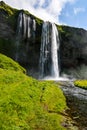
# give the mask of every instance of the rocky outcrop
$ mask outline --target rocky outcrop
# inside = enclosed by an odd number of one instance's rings
[[[6,20],[5,22],[5,19],[0,17],[0,37],[3,38],[8,39],[12,39],[15,33],[14,31],[9,24],[8,25]]]
[[[73,73],[71,74],[76,75],[76,77],[80,78],[81,75],[84,79],[86,77],[87,79],[87,74],[84,73],[84,69],[85,70],[86,70],[87,60],[87,31],[83,29],[71,27],[63,26],[61,27],[62,29],[62,31],[60,31],[60,54],[61,72],[62,70],[64,71],[68,71],[65,73],[69,74]],[[83,72],[84,74],[82,75]]]
[[[29,71],[29,75],[33,75],[37,77],[39,72],[39,61],[40,53],[41,39],[42,27],[42,23],[43,21],[39,19],[32,15],[28,12],[27,11],[14,9],[5,4],[2,0],[0,3],[0,53],[2,53],[16,60]],[[83,78],[87,78],[87,71],[86,73],[87,65],[87,31],[83,29],[76,28],[65,26],[61,26],[57,25],[59,31],[60,47],[60,54],[59,58],[60,68],[60,73],[61,75],[65,75],[66,74],[72,76],[70,77]],[[31,36],[29,38],[25,37],[23,37],[23,32],[24,28],[22,29],[21,34],[22,34],[20,39],[20,37],[18,34],[18,27],[17,29],[18,23],[18,19],[20,12],[21,12],[26,15],[26,24],[27,22],[27,18],[30,18],[31,20],[31,21],[35,20],[36,24],[36,30],[34,31],[35,39]],[[32,26],[32,22],[31,23],[31,28]],[[32,29],[31,32],[32,34]]]
[[[13,39],[15,34],[15,31],[13,23],[15,23],[13,22],[16,21],[15,17],[15,12],[16,10],[12,8],[7,5],[2,1],[0,3],[0,38],[9,39]],[[15,20],[14,20],[15,21],[12,21],[13,19],[12,18],[13,16]]]

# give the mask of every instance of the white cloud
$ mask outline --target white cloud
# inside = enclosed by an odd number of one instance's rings
[[[46,21],[51,21],[57,23],[59,23],[59,15],[60,15],[62,10],[67,2],[70,2],[71,3],[75,1],[76,0],[23,0],[25,1],[21,0],[13,0],[15,1],[9,0],[4,0],[5,2],[13,7],[20,9],[24,9],[29,11],[31,13],[42,19]]]
[[[74,14],[77,15],[78,13],[85,12],[85,8],[83,8],[77,7],[79,8],[74,8]]]

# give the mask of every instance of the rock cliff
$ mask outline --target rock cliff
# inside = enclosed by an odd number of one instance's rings
[[[60,55],[61,71],[63,71],[64,69],[65,73],[66,73],[70,75],[74,75],[79,78],[87,78],[87,70],[86,72],[87,68],[86,66],[87,64],[87,31],[83,29],[79,28],[70,27],[66,26],[61,26],[60,28],[59,26],[60,34]]]
[[[34,16],[28,12],[27,11],[14,9],[9,6],[2,1],[0,3],[0,53],[2,53],[12,58],[17,61],[23,66],[26,68],[27,68],[28,74],[38,78],[39,70],[39,65],[40,49],[41,41],[42,25],[43,21]],[[65,76],[68,75],[72,77],[81,78],[87,78],[87,71],[86,73],[87,67],[87,31],[83,29],[65,26],[63,26],[57,25],[58,30],[59,32],[60,46],[60,50],[59,54],[60,54],[59,58],[60,68],[60,74]],[[20,21],[18,26],[18,21],[20,13],[22,13],[21,18],[22,16],[22,28],[21,25],[21,21]],[[34,28],[34,20],[36,25],[35,31],[33,28]],[[25,31],[24,26],[26,26],[26,29]],[[20,26],[20,30],[19,28]]]

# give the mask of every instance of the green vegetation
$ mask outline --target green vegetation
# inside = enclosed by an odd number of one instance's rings
[[[77,43],[78,41],[81,42],[82,42],[82,37],[80,35],[82,30],[84,33],[84,29],[73,27],[71,27],[63,25],[57,25],[57,27],[59,31],[60,35],[61,34],[63,41],[67,41],[67,43],[69,39],[73,39],[72,40]],[[78,36],[78,34],[79,34],[79,35]]]
[[[62,115],[64,111],[67,107],[65,98],[62,92],[58,86],[52,82],[48,82],[38,81],[32,78],[27,76],[23,73],[24,69],[12,60],[9,58],[1,54],[0,55],[0,129],[3,130],[35,130],[33,129],[40,130],[50,130],[65,130],[65,128],[61,125],[62,123],[65,119],[63,115]]]
[[[75,86],[80,87],[86,89],[87,89],[87,80],[77,80],[74,82]]]
[[[39,25],[43,23],[44,22],[40,19],[36,17],[35,18],[36,21]]]
[[[37,17],[26,10],[22,10],[25,14],[35,18],[36,21],[39,25],[42,24],[43,20],[42,21],[39,17],[38,19]]]
[[[0,3],[0,9],[4,10],[5,11],[6,11],[9,16],[13,14],[16,10],[17,9],[14,9],[9,6],[2,1]]]
[[[2,54],[0,54],[0,68],[7,70],[10,70],[8,71],[12,70],[17,71],[26,72],[26,70],[17,63],[15,62],[10,58],[9,58],[6,56]]]
[[[64,33],[66,31],[63,30],[63,26],[59,25],[57,25],[57,27],[59,31],[59,32]]]

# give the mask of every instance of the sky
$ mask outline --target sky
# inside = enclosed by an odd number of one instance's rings
[[[29,12],[42,19],[45,21],[49,21],[59,24],[71,26],[81,28],[83,28],[87,30],[87,0],[4,0],[4,2],[5,2],[11,6],[18,9],[24,9],[29,11]]]

